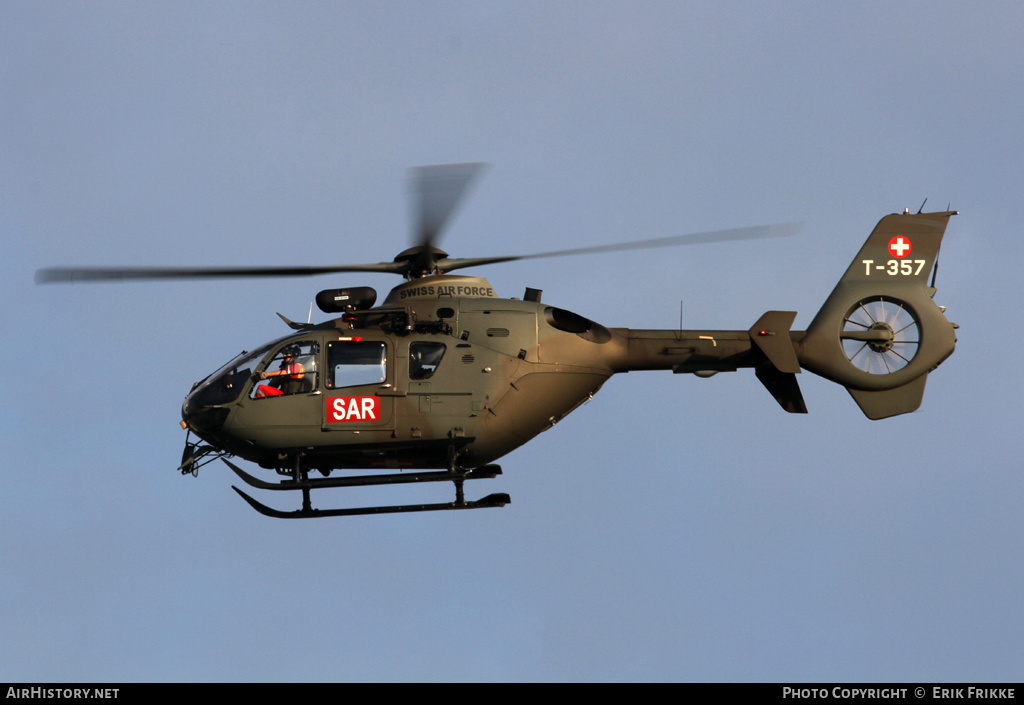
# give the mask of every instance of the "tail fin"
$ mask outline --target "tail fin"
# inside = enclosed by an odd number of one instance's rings
[[[955,329],[932,299],[936,290],[927,285],[949,220],[955,211],[933,213],[895,214],[882,218],[812,322],[797,349],[801,367],[845,386],[868,418],[877,419],[913,411],[920,407],[927,375],[953,352],[956,342]]]

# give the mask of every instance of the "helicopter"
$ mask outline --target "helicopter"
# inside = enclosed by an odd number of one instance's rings
[[[509,494],[495,493],[474,501],[465,499],[464,481],[495,478],[503,472],[495,461],[544,432],[589,399],[616,373],[656,370],[707,377],[748,367],[786,413],[808,413],[796,376],[805,370],[844,386],[868,419],[881,419],[917,410],[921,404],[928,374],[955,351],[956,327],[933,300],[938,251],[952,211],[888,214],[880,220],[805,331],[790,331],[796,311],[766,311],[748,330],[641,330],[606,326],[571,311],[542,302],[542,290],[527,288],[521,298],[501,298],[485,278],[450,273],[461,269],[518,260],[777,236],[793,233],[793,225],[745,228],[517,256],[454,259],[436,246],[440,234],[484,165],[473,163],[417,167],[411,171],[416,210],[415,244],[387,262],[358,265],[245,268],[46,268],[36,272],[37,283],[142,279],[301,276],[346,272],[387,272],[405,277],[377,306],[377,291],[367,286],[326,289],[315,295],[319,309],[332,317],[322,322],[294,322],[278,313],[291,332],[234,358],[194,384],[183,402],[181,427],[187,432],[180,473],[197,475],[199,468],[220,458],[243,483],[260,490],[301,492],[301,509],[277,510],[232,487],[255,511],[274,518],[307,518],[501,507],[511,502]],[[452,481],[456,492],[453,502],[320,509],[312,507],[311,492],[321,489]],[[234,456],[277,474],[277,482],[256,477],[229,460]]]

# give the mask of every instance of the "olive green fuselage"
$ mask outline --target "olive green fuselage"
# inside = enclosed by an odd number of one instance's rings
[[[665,370],[702,376],[749,367],[782,408],[791,413],[807,413],[796,377],[803,369],[844,385],[869,419],[880,419],[918,409],[927,375],[953,352],[956,329],[933,299],[936,289],[928,284],[950,212],[887,215],[877,225],[806,331],[790,331],[796,312],[767,310],[748,330],[638,330],[607,327],[571,312],[540,303],[540,292],[528,288],[523,300],[498,298],[486,279],[445,274],[416,276],[392,290],[381,306],[371,308],[377,294],[368,288],[320,292],[328,308],[343,315],[315,326],[290,323],[294,333],[236,358],[194,386],[181,409],[185,424],[215,449],[273,468],[464,468],[487,465],[544,431],[593,395],[612,374],[643,370]]]
[[[454,450],[462,467],[489,464],[549,428],[591,396],[615,373],[637,370],[714,371],[750,365],[754,358],[746,331],[638,331],[609,329],[575,314],[534,301],[497,298],[485,279],[438,274],[398,286],[381,306],[308,327],[263,348],[247,363],[226,366],[196,386],[183,405],[183,418],[192,430],[214,446],[267,467],[289,468],[298,453],[310,468],[446,468]],[[272,371],[282,351],[291,347],[303,353],[305,387],[290,393],[260,396],[260,372]],[[364,383],[349,384],[337,362],[347,346],[383,351],[381,361]],[[226,379],[235,399],[211,398],[212,390],[223,386]],[[420,363],[425,350],[437,357],[426,368]]]

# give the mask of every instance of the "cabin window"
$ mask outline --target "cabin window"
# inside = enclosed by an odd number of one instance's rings
[[[328,373],[327,387],[331,389],[372,384],[383,384],[386,380],[386,348],[384,342],[370,341],[332,341],[328,343],[327,354]]]
[[[409,347],[409,380],[425,380],[431,378],[435,372],[446,350],[446,344],[437,342],[421,342],[412,342]]]
[[[277,351],[268,364],[257,373],[258,380],[253,387],[252,398],[265,398],[312,392],[317,389],[319,343],[312,341],[299,341],[286,344]]]

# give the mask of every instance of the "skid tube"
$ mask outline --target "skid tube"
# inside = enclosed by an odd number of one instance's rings
[[[264,505],[236,487],[232,487],[251,507],[261,514],[275,518],[315,518],[379,514],[471,509],[504,506],[510,502],[509,494],[495,493],[476,501],[465,501],[463,494],[462,482],[467,479],[491,479],[502,473],[498,465],[486,465],[469,471],[439,471],[399,474],[383,474],[333,478],[311,479],[304,477],[300,481],[267,482],[251,475],[222,457],[223,462],[244,482],[259,489],[278,490],[300,490],[303,494],[303,509],[290,512],[281,511]],[[452,481],[457,489],[455,502],[444,503],[345,508],[320,510],[311,507],[309,495],[311,490],[318,488],[364,486],[431,482]]]

